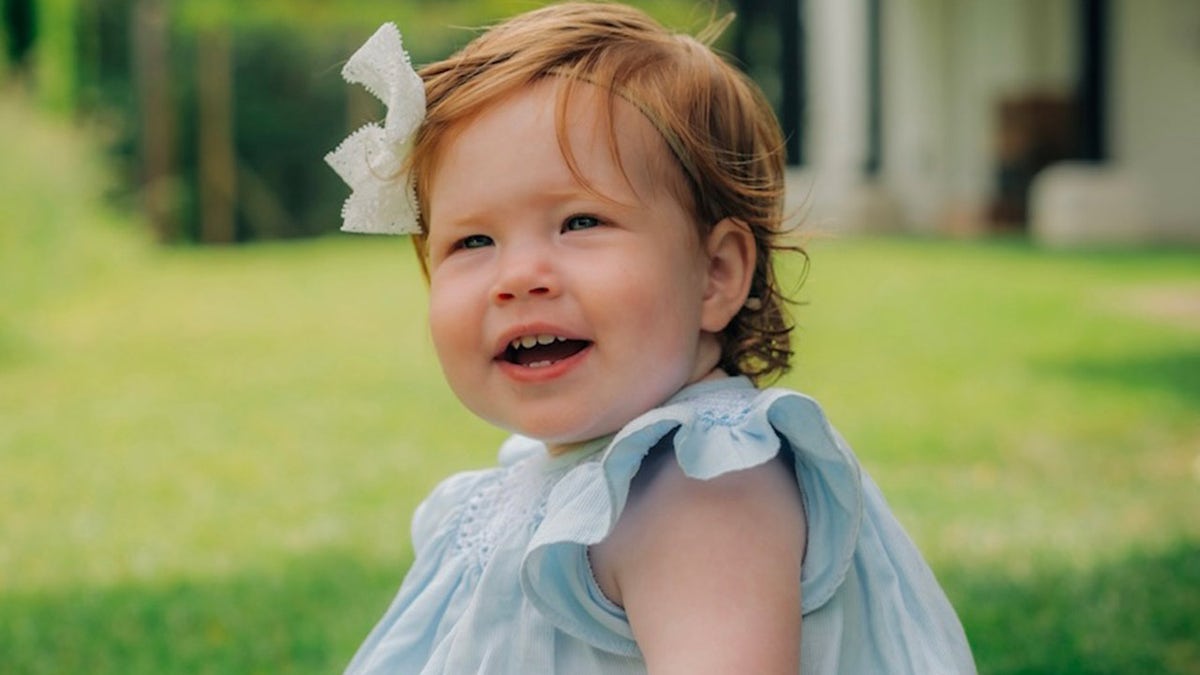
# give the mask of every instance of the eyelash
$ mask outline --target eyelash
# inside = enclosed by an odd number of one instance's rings
[[[593,228],[601,225],[605,222],[597,216],[585,214],[576,214],[565,219],[562,226],[562,231],[567,232]],[[458,240],[454,246],[455,250],[470,250],[494,244],[491,236],[480,234],[472,234]],[[576,228],[571,226],[581,221],[587,221],[586,227]]]
[[[601,225],[605,222],[599,217],[587,214],[577,214],[569,217],[565,220],[562,227],[563,231],[576,231],[571,227],[572,223],[582,220],[589,221],[589,226],[581,229],[590,229]]]
[[[492,238],[486,235],[478,234],[473,234],[462,238],[457,243],[455,248],[460,249],[471,249],[480,248],[492,244]]]

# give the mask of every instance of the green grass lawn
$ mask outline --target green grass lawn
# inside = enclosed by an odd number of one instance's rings
[[[37,118],[8,96],[0,99],[0,139],[9,150],[0,168],[0,401],[0,673],[337,673],[390,599],[411,556],[407,530],[412,509],[437,480],[455,470],[490,464],[501,434],[468,416],[444,386],[425,330],[423,286],[406,240],[352,237],[227,249],[156,250],[134,234],[138,226],[100,207],[103,173],[86,138]],[[784,381],[821,399],[946,584],[985,673],[1200,673],[1200,253],[1163,251],[1051,253],[1014,241],[847,240],[815,240],[811,276],[800,294],[797,367]]]

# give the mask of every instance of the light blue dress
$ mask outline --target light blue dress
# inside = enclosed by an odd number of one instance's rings
[[[894,673],[929,675],[976,672],[961,624],[925,562],[889,510],[881,494],[812,399],[785,389],[759,390],[742,377],[692,384],[662,406],[635,419],[617,434],[562,456],[550,456],[539,442],[515,436],[502,445],[498,468],[457,474],[440,484],[415,513],[412,526],[415,560],[390,608],[351,662],[346,673],[357,675],[503,674],[630,675],[646,672],[624,612],[601,594],[588,564],[587,545],[601,541],[616,523],[643,458],[661,442],[671,444],[684,473],[700,480],[762,464],[781,452],[794,452],[796,477],[806,505],[809,542],[801,576],[803,620],[800,670],[803,675]]]

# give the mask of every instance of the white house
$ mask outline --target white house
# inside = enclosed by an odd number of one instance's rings
[[[1200,0],[800,0],[803,40],[803,152],[801,167],[791,175],[793,200],[805,199],[809,221],[829,229],[967,233],[1016,224],[1047,244],[1200,242]]]

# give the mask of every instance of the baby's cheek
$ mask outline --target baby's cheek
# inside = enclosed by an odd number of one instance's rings
[[[468,338],[478,335],[478,327],[471,325],[470,316],[461,299],[456,300],[452,293],[441,293],[431,290],[428,314],[430,335],[437,355],[444,368],[455,359],[465,357],[465,352],[468,348]]]

